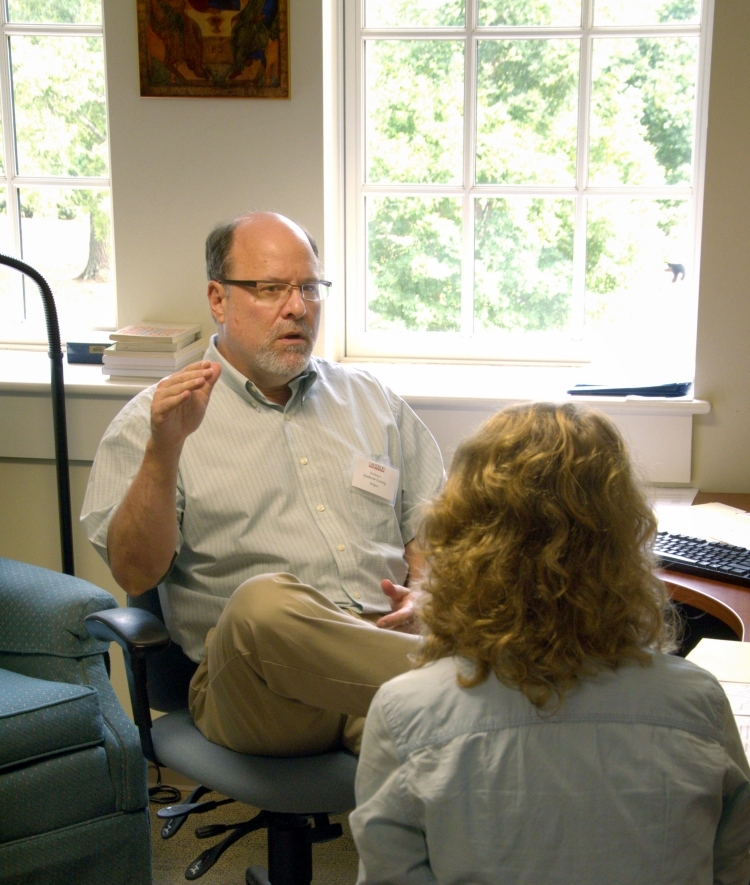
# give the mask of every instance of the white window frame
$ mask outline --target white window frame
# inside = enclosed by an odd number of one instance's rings
[[[697,322],[697,309],[710,60],[714,0],[702,0],[700,23],[630,27],[593,27],[593,0],[582,0],[582,27],[476,27],[476,0],[466,0],[466,26],[462,28],[418,29],[363,29],[365,0],[344,3],[343,41],[344,73],[345,238],[346,338],[344,359],[359,361],[380,360],[483,362],[540,365],[579,365],[590,361],[589,346],[582,336],[585,277],[585,198],[589,196],[627,195],[692,199],[690,223],[694,232],[693,270],[685,288],[685,309],[691,312],[693,330]],[[586,187],[592,46],[597,37],[650,37],[654,36],[682,36],[699,37],[692,175],[691,185],[660,187]],[[488,36],[528,38],[533,35],[581,40],[577,171],[575,187],[543,187],[531,185],[473,185],[475,144],[475,89],[476,49],[478,40]],[[464,185],[445,185],[365,184],[364,92],[364,43],[370,38],[408,38],[465,40]],[[471,334],[473,262],[465,257],[473,255],[473,197],[506,194],[573,197],[576,203],[572,306],[577,319],[573,334],[560,332]],[[403,195],[434,195],[461,196],[463,205],[462,332],[366,332],[366,236],[365,197],[380,193]],[[695,358],[695,332],[684,350]]]
[[[3,172],[0,176],[0,186],[5,188],[7,210],[15,256],[22,257],[22,246],[20,200],[19,193],[22,188],[40,188],[51,187],[88,190],[111,189],[111,177],[59,176],[26,176],[17,174],[15,117],[13,113],[10,38],[17,36],[47,36],[98,37],[102,39],[102,53],[106,93],[106,70],[103,22],[98,24],[41,23],[9,22],[6,0],[0,0],[0,21],[2,32],[0,43],[0,110],[2,125]],[[44,327],[24,323],[17,335],[10,337],[5,330],[0,339],[8,343],[22,342],[30,344],[45,343],[46,337]],[[40,298],[35,285],[24,277],[24,315],[27,315],[26,299]],[[114,274],[114,254],[110,258],[111,269]],[[110,132],[107,108],[107,132]]]

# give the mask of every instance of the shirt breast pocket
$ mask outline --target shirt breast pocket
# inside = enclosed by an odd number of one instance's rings
[[[401,491],[398,487],[394,496],[395,502],[389,497],[357,487],[354,483],[356,470],[362,469],[356,458],[353,464],[349,466],[347,481],[350,514],[354,523],[369,541],[392,543],[400,539],[400,529],[397,509]],[[383,465],[392,472],[387,456],[369,455],[368,460],[373,465]]]
[[[372,493],[350,486],[349,491],[349,505],[352,518],[355,524],[366,538],[375,541],[392,542],[396,534],[400,539],[400,529],[394,504]]]

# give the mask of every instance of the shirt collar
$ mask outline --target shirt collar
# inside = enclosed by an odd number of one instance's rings
[[[217,335],[213,334],[211,338],[204,358],[211,361],[218,362],[222,368],[220,380],[244,400],[252,404],[256,402],[277,409],[283,409],[279,405],[268,400],[255,384],[248,379],[226,360],[219,352],[217,346]],[[300,399],[304,398],[317,379],[318,373],[315,363],[317,359],[312,356],[306,370],[290,382],[289,386],[292,392],[292,396],[287,404],[287,408]]]

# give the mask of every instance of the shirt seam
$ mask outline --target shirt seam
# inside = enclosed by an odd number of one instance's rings
[[[636,717],[620,716],[603,716],[593,715],[554,720],[554,724],[573,726],[584,724],[648,725],[689,734],[714,742],[724,747],[725,743],[723,733],[716,729],[688,727],[684,724],[668,721],[658,717],[640,716]],[[522,729],[542,727],[550,724],[550,720],[542,720],[537,722],[520,719],[499,724],[485,722],[481,720],[465,727],[443,735],[439,733],[418,743],[412,744],[408,741],[396,745],[403,747],[403,761],[415,753],[428,748],[441,748],[460,737],[504,731],[518,731]],[[389,730],[394,734],[399,732],[391,721],[390,706],[387,697],[382,700],[388,718]]]

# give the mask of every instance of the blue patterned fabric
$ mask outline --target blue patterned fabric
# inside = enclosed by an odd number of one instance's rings
[[[3,885],[151,885],[150,840],[150,827],[147,813],[142,812],[135,814],[114,814],[85,823],[72,825],[52,832],[0,845],[0,880]]]
[[[12,560],[0,558],[0,651],[7,652],[34,653],[73,657],[103,653],[108,649],[105,644],[89,636],[84,621],[89,613],[116,607],[117,603],[109,593],[84,580]]]
[[[107,776],[107,759],[103,747],[95,747],[46,759],[5,772],[0,777],[0,809],[12,809],[11,815],[1,811],[3,841],[11,841],[48,832],[115,813],[115,796],[112,783]]]
[[[117,606],[111,595],[86,581],[0,557],[0,885],[102,885],[151,885],[151,856],[146,767],[136,728],[125,714],[112,689],[102,657],[108,645],[90,637],[83,621],[88,614]]]
[[[90,686],[96,689],[104,725],[104,745],[109,763],[110,775],[116,792],[118,810],[129,811],[144,808],[147,804],[147,788],[146,765],[142,752],[136,727],[123,710],[112,688],[102,660],[99,656],[87,656],[79,659],[63,658],[41,655],[9,655],[0,653],[0,667],[32,677],[73,684]]]
[[[104,738],[102,717],[99,708],[97,692],[91,687],[71,685],[32,678],[5,670],[0,670],[0,769],[36,760],[56,753],[67,752],[103,743]]]

